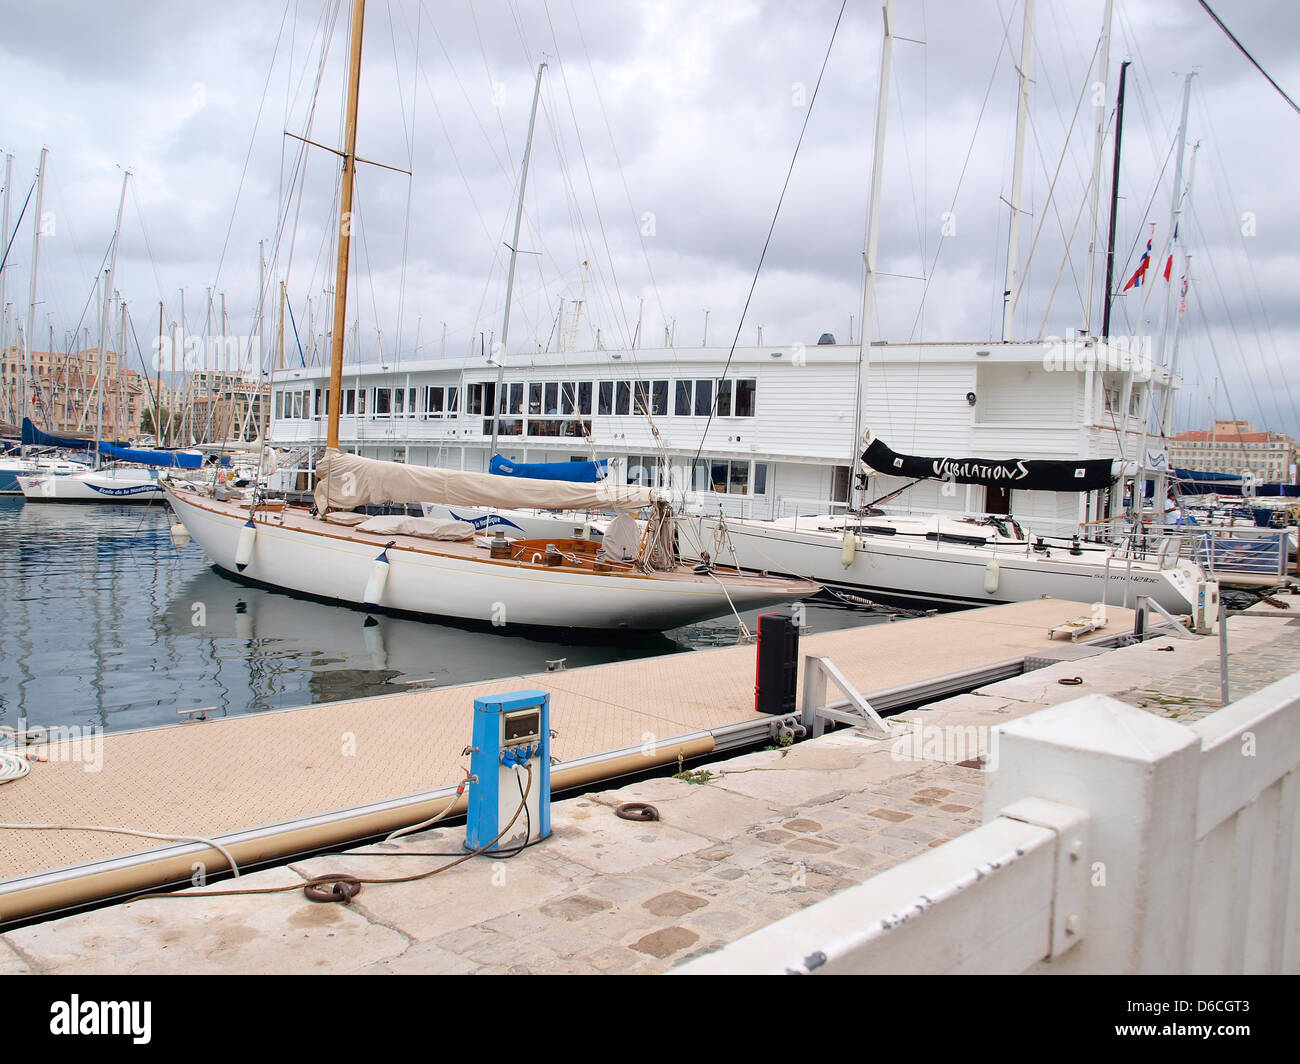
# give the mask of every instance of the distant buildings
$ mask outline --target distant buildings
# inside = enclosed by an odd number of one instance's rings
[[[257,375],[213,370],[200,370],[189,374],[187,383],[181,394],[179,434],[181,444],[221,444],[253,441],[264,431],[263,418],[264,411],[269,411],[269,383],[259,387]]]
[[[104,351],[101,383],[100,355],[97,347],[75,352],[33,351],[28,393],[31,418],[43,430],[56,434],[94,433],[101,423],[104,438],[129,438],[138,435],[141,417],[146,407],[152,406],[151,387],[137,371],[119,369],[117,352]],[[20,424],[24,409],[22,400],[23,350],[13,346],[0,354],[0,420]]]
[[[94,434],[101,423],[98,407],[102,405],[102,437],[112,439],[133,439],[145,435],[141,419],[157,404],[163,409],[162,429],[168,429],[168,413],[174,417],[169,438],[158,441],[183,446],[254,441],[263,430],[262,417],[268,403],[269,387],[259,387],[257,376],[210,370],[194,371],[174,389],[164,381],[127,369],[119,370],[117,352],[104,352],[101,392],[98,348],[69,353],[33,351],[28,393],[32,420],[42,429],[55,435]],[[22,398],[23,353],[18,347],[0,352],[0,422],[19,426],[24,410]]]
[[[1268,483],[1297,483],[1297,442],[1290,437],[1280,433],[1254,430],[1249,422],[1240,420],[1216,421],[1211,429],[1187,431],[1171,438],[1168,444],[1168,454],[1171,467],[1207,472],[1241,474],[1248,470],[1258,481]]]

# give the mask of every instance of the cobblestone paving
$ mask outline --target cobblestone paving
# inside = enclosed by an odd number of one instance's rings
[[[1218,659],[1174,676],[1174,683],[1164,682],[1132,689],[1116,694],[1117,698],[1170,719],[1188,723],[1204,718],[1222,706]],[[1229,652],[1229,702],[1300,671],[1300,639],[1292,638],[1273,640],[1252,648]]]

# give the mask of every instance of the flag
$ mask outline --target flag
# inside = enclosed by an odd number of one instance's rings
[[[1152,247],[1152,242],[1150,238],[1147,243],[1146,249],[1134,274],[1123,287],[1122,291],[1126,292],[1133,287],[1140,287],[1144,281],[1145,274],[1149,266]]]
[[[1180,316],[1186,312],[1186,299],[1188,291],[1188,279],[1185,274],[1182,278],[1182,284],[1179,308],[1178,312]]]
[[[1173,239],[1170,246],[1170,251],[1163,274],[1165,281],[1170,281],[1171,275],[1173,255],[1172,251],[1173,245],[1177,241],[1178,233],[1178,229],[1176,224]]]

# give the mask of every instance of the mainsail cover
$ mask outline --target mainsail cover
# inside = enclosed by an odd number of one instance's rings
[[[119,446],[101,441],[98,449],[100,454],[104,457],[146,465],[190,469],[200,469],[203,464],[203,456],[199,454],[180,452],[145,450]]]
[[[631,513],[652,504],[657,496],[652,489],[605,480],[595,484],[505,477],[369,459],[328,449],[318,463],[314,498],[321,513],[331,510],[348,510],[369,504],[427,502],[466,506],[486,506],[502,508],[573,509],[612,509]]]
[[[49,434],[44,432],[35,426],[26,416],[22,423],[22,431],[21,438],[24,446],[54,447],[66,450],[91,451],[96,450],[96,440],[77,437],[62,437]]]
[[[555,480],[582,483],[596,483],[604,478],[608,460],[567,462],[523,463],[514,462],[494,454],[489,463],[489,472],[496,475],[543,480]]]
[[[927,457],[897,454],[877,438],[861,456],[865,463],[882,474],[915,479],[939,479],[962,484],[980,484],[1018,489],[1063,492],[1085,492],[1108,487],[1115,481],[1114,464],[1110,459],[1076,461]]]
[[[1240,475],[1234,474],[1199,471],[1176,468],[1174,473],[1179,482],[1179,493],[1186,495],[1215,494],[1243,496],[1243,480]],[[1256,483],[1252,487],[1253,495],[1263,497],[1300,497],[1300,486],[1280,483]]]

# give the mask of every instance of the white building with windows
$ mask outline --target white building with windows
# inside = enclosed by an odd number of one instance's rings
[[[499,409],[498,452],[517,463],[611,458],[615,474],[642,485],[687,487],[687,508],[764,519],[818,512],[848,500],[855,442],[855,404],[862,367],[863,426],[898,452],[921,455],[1074,459],[1112,458],[1135,464],[1148,407],[1151,379],[1093,341],[1077,341],[1077,355],[1063,360],[1040,342],[873,344],[864,362],[856,344],[749,348],[735,350],[677,348],[511,355],[503,371],[483,357],[345,365],[340,430],[340,449],[380,459],[479,471],[489,467],[493,408]],[[1068,527],[1107,516],[1122,498],[1119,491],[1082,496],[929,482],[909,487],[889,503],[893,510],[1006,513]],[[271,442],[278,447],[324,446],[329,369],[308,367],[274,373]],[[909,482],[872,475],[865,500],[881,499]],[[295,480],[300,489],[310,485],[310,466]]]

